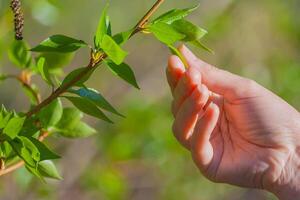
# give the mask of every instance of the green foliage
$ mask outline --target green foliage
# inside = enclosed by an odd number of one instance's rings
[[[185,35],[182,34],[177,31],[168,24],[162,22],[159,22],[155,23],[149,27],[149,31],[150,31],[155,35],[157,39],[164,43],[168,45],[171,45],[178,41],[179,41],[185,38]]]
[[[86,43],[84,41],[75,39],[67,36],[61,35],[53,35],[48,38],[35,47],[31,49],[31,51],[38,52],[55,52],[64,53],[73,52],[77,50],[82,47],[86,47]]]
[[[28,50],[30,49],[29,45],[24,41],[14,41],[11,46],[11,47],[8,52],[8,56],[11,62],[17,66],[21,68],[27,68],[31,66],[32,64],[32,58],[31,54]]]
[[[59,174],[57,170],[55,165],[54,164],[51,160],[44,160],[46,161],[39,162],[38,166],[38,170],[43,177],[51,178],[59,180],[62,180],[62,178]]]
[[[107,101],[97,90],[88,88],[81,88],[77,90],[70,90],[70,92],[77,95],[87,99],[91,101],[100,108],[104,109],[105,110],[120,116],[124,116],[121,114]]]
[[[102,46],[102,41],[104,37],[104,35],[108,34],[109,36],[111,33],[111,27],[108,16],[107,17],[108,3],[103,10],[100,18],[96,33],[94,39],[94,44],[96,49],[100,49]]]
[[[128,53],[121,48],[114,40],[111,36],[107,35],[104,35],[103,38],[102,42],[102,46],[101,46],[103,50],[115,64],[120,65],[124,60],[128,54]]]
[[[11,139],[13,139],[18,135],[22,128],[25,120],[27,118],[23,117],[21,117],[15,116],[17,117],[12,117],[8,122],[3,130],[3,134]]]
[[[174,9],[164,14],[152,21],[146,20],[146,23],[138,27],[131,28],[126,31],[118,33],[112,33],[112,24],[108,15],[108,4],[102,11],[94,38],[94,47],[81,40],[63,35],[53,35],[44,40],[29,51],[30,47],[25,41],[14,41],[9,51],[9,60],[22,70],[21,76],[0,75],[0,81],[4,81],[9,78],[17,79],[21,84],[32,105],[31,112],[23,113],[16,113],[12,111],[7,111],[3,105],[0,114],[0,154],[5,163],[15,163],[20,160],[24,160],[26,169],[34,175],[42,179],[45,177],[57,179],[62,179],[52,161],[61,157],[48,148],[42,140],[47,136],[56,135],[67,138],[82,138],[94,135],[97,131],[83,121],[83,113],[113,124],[111,119],[106,116],[106,112],[124,117],[100,92],[95,89],[87,88],[85,84],[102,62],[118,77],[139,90],[139,87],[135,75],[131,67],[123,61],[128,54],[122,47],[135,33],[151,33],[161,42],[165,44],[175,54],[184,60],[174,45],[181,41],[190,43],[209,51],[199,40],[207,34],[205,30],[184,19],[188,15],[198,7],[183,9]],[[90,47],[90,61],[88,66],[75,69],[64,77],[63,69],[71,60],[76,51],[83,47]],[[113,146],[114,151],[121,150],[124,157],[138,153],[133,148],[142,144],[133,139],[125,145],[121,145],[124,138],[120,137]],[[41,103],[37,86],[31,83],[31,77],[38,75],[52,90],[52,94]],[[121,191],[122,187],[113,183],[118,177],[111,173],[103,181],[107,188],[103,189],[114,191],[114,187]],[[64,107],[60,97],[64,98],[72,103],[74,107]],[[71,96],[63,96],[66,92]],[[108,181],[109,177],[113,181]]]
[[[126,63],[122,63],[119,65],[118,65],[111,61],[107,60],[105,62],[110,69],[113,73],[121,78],[136,88],[139,89],[139,87],[135,77],[134,73],[130,67]]]
[[[74,108],[65,108],[63,112],[63,116],[55,128],[58,133],[62,136],[68,138],[81,138],[90,136],[96,133],[96,130],[92,128],[88,125],[81,121],[81,120],[83,116],[81,112],[78,109]]]
[[[176,21],[180,20],[184,18],[194,11],[198,8],[198,5],[193,7],[184,9],[174,9],[167,12],[163,14],[153,21],[153,23],[160,23],[158,22],[170,24]]]
[[[53,126],[57,124],[61,118],[63,113],[63,109],[62,104],[59,98],[57,99],[56,99],[51,103],[40,111],[38,115],[38,117],[44,128],[47,128]]]
[[[48,69],[45,65],[45,59],[44,57],[40,57],[38,60],[37,65],[38,70],[42,77],[46,83],[52,86],[54,85],[51,79],[50,74]]]
[[[83,112],[89,115],[105,121],[111,123],[113,123],[112,122],[93,102],[86,98],[76,97],[66,97],[73,105]]]
[[[79,75],[84,71],[87,69],[85,68],[78,68],[74,70],[67,75],[63,81],[61,85],[62,86],[63,86],[70,83],[73,79]],[[80,87],[83,86],[84,83],[89,79],[93,72],[93,70],[91,70],[91,71],[82,77],[80,77],[82,78],[73,85],[78,86]]]

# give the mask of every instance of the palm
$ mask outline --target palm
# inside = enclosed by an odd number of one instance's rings
[[[272,179],[274,175],[280,174],[280,168],[272,168],[277,164],[281,164],[288,148],[286,141],[281,140],[286,133],[281,131],[283,127],[277,127],[278,129],[274,131],[274,124],[282,124],[289,123],[288,116],[281,116],[293,113],[290,107],[291,112],[287,112],[287,106],[281,99],[277,98],[277,101],[272,102],[268,102],[268,95],[274,95],[266,91],[261,91],[262,95],[260,97],[248,98],[231,103],[226,102],[221,96],[214,100],[220,109],[220,115],[218,123],[213,132],[210,140],[213,148],[213,158],[205,173],[212,180],[218,182],[225,182],[237,185],[258,188],[265,188],[264,184]],[[272,116],[272,119],[266,119],[266,123],[262,123],[263,115],[271,115],[274,109],[278,111],[280,108],[286,111],[279,116]],[[253,105],[265,105],[261,108],[253,107]],[[251,112],[257,109],[261,112]],[[268,125],[272,125],[272,130]],[[285,118],[286,122],[281,121]],[[271,133],[277,133],[276,135]]]

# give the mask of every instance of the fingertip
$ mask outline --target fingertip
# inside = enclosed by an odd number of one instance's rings
[[[168,64],[168,69],[170,72],[175,71],[180,71],[180,72],[184,73],[185,69],[184,65],[180,59],[180,58],[174,55],[172,55],[169,57]]]
[[[197,58],[191,50],[183,44],[179,46],[178,49],[181,53],[186,59],[187,61],[191,60],[195,61],[193,60],[197,60]]]

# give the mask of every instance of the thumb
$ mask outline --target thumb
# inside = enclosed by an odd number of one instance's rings
[[[202,75],[202,82],[213,92],[221,95],[225,97],[228,101],[233,101],[240,98],[249,97],[252,93],[251,92],[256,83],[253,81],[220,69],[206,63],[195,56],[186,46],[183,45],[179,47],[179,50],[185,58],[189,67],[194,67],[200,70]]]

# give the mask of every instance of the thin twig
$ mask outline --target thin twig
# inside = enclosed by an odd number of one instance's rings
[[[91,58],[89,63],[85,69],[79,74],[70,81],[62,86],[58,88],[47,98],[43,101],[39,103],[39,104],[26,114],[27,117],[31,117],[33,115],[37,113],[43,108],[48,105],[54,100],[69,89],[71,87],[77,83],[83,77],[100,64],[107,56],[108,55],[103,54],[101,59],[100,59],[96,64],[92,58]],[[139,22],[135,27],[132,36],[141,31],[145,24],[148,22],[150,18],[160,6],[164,1],[165,0],[157,0],[157,1],[154,5]],[[15,164],[14,164],[3,170],[0,170],[0,176],[4,175],[13,171],[23,166],[25,161],[21,161]],[[40,141],[42,141],[47,137],[49,133],[47,132],[43,132],[39,138]]]

